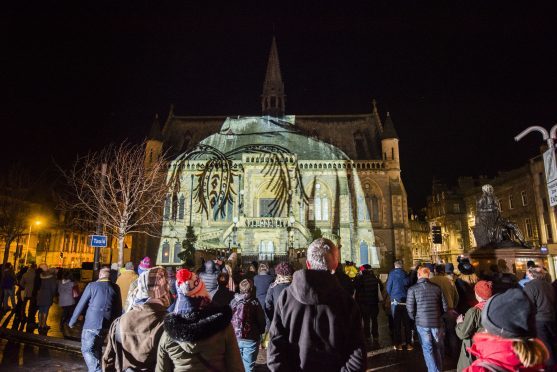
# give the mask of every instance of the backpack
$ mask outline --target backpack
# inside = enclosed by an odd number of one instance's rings
[[[231,322],[234,328],[235,334],[238,339],[247,339],[250,334],[252,329],[253,319],[255,312],[254,305],[252,304],[250,299],[241,299],[233,309],[233,314]]]

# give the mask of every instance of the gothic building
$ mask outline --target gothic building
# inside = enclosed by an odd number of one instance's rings
[[[169,177],[174,183],[173,193],[168,197],[163,216],[163,233],[157,248],[156,264],[171,265],[181,263],[177,255],[181,250],[187,226],[193,226],[197,236],[196,251],[210,250],[238,251],[244,259],[268,261],[292,258],[305,248],[314,237],[321,235],[330,238],[341,245],[341,259],[353,261],[359,264],[368,263],[387,272],[395,258],[405,258],[406,264],[411,265],[410,232],[407,211],[407,196],[401,177],[398,136],[389,112],[382,121],[376,103],[372,103],[370,112],[344,115],[295,115],[287,113],[285,89],[281,73],[276,42],[273,38],[261,98],[262,115],[245,117],[229,116],[186,116],[177,114],[172,107],[161,128],[159,121],[155,119],[147,144],[146,164],[164,151],[173,159],[169,168]]]

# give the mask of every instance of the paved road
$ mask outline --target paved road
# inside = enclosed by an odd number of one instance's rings
[[[18,371],[39,369],[43,372],[49,371],[85,371],[86,369],[81,355],[73,353],[57,351],[46,348],[9,342],[5,340],[0,340],[0,370],[11,370]],[[417,372],[426,371],[421,351],[418,344],[414,351],[393,351],[391,339],[389,335],[387,318],[382,310],[379,316],[379,344],[368,351],[368,371],[384,371],[403,372],[408,371]],[[61,311],[57,305],[52,305],[49,316],[48,323],[51,328],[47,336],[62,338],[63,336],[59,326]],[[267,371],[266,364],[266,350],[260,350],[257,362],[256,371]],[[13,328],[13,317],[6,313],[1,320],[2,327]],[[456,360],[445,360],[445,370],[455,369]]]

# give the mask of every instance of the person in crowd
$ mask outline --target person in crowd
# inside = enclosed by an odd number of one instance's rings
[[[367,342],[371,345],[371,336],[373,340],[377,345],[379,336],[378,331],[378,323],[379,303],[382,299],[381,293],[382,291],[381,284],[368,263],[362,266],[360,273],[355,279],[354,285],[355,287],[355,299],[360,309],[363,320],[363,324],[364,336]],[[370,331],[370,322],[371,324],[371,334]],[[412,347],[410,343],[408,347]]]
[[[231,322],[233,312],[229,306],[219,307],[210,305],[210,299],[204,282],[198,278],[196,274],[186,269],[181,269],[176,273],[177,299],[173,313],[167,315],[164,321],[164,332],[159,341],[156,372],[177,371],[226,371],[230,372],[243,371],[243,366],[237,342]]]
[[[262,307],[264,305],[267,292],[272,282],[274,282],[274,277],[269,274],[269,267],[264,263],[260,263],[258,270],[258,275],[254,276],[253,282],[255,286],[256,296]]]
[[[112,263],[110,266],[110,281],[114,283],[116,283],[118,277],[120,273],[120,268],[118,264],[119,263]]]
[[[139,295],[143,300],[140,305],[135,306],[113,322],[109,330],[107,345],[103,357],[103,371],[152,371],[156,368],[158,344],[163,331],[163,322],[170,302],[169,285],[166,268],[154,267],[142,273],[138,280]]]
[[[232,261],[227,261],[225,264],[224,270],[222,270],[228,274],[228,281],[227,286],[228,290],[235,293],[237,290],[237,284],[239,284],[239,281],[237,281],[238,271],[239,270],[235,270],[234,262]]]
[[[472,338],[481,328],[481,312],[489,299],[493,295],[492,288],[492,281],[478,281],[474,287],[475,295],[477,299],[477,304],[470,308],[465,315],[461,315],[457,318],[456,333],[458,337],[462,340],[461,350],[457,366],[457,371],[461,371],[471,365],[473,360],[472,355],[468,352],[468,348],[472,346]]]
[[[508,266],[505,260],[500,259],[497,265],[491,265],[490,268],[491,274],[486,278],[493,282],[493,287],[494,293],[501,293],[505,292],[508,288],[518,288],[518,281],[516,277],[513,273],[509,272]]]
[[[427,268],[421,268],[418,274],[418,282],[413,286],[408,289],[406,301],[406,305],[409,317],[414,320],[419,335],[423,353],[427,368],[429,372],[437,372],[443,370],[444,333],[442,316],[448,309],[447,302],[440,287],[432,283],[429,278],[431,271]]]
[[[106,333],[114,319],[121,315],[122,311],[121,299],[118,286],[110,281],[110,269],[104,268],[99,271],[99,280],[89,283],[85,289],[75,309],[69,323],[69,327],[73,328],[76,323],[78,318],[83,312],[87,308],[81,336],[81,350],[89,372],[97,371],[101,371],[101,357],[103,343]]]
[[[127,262],[124,267],[125,270],[122,273],[117,279],[116,282],[120,290],[121,300],[122,304],[125,304],[131,285],[138,277],[134,270],[134,266],[132,262]]]
[[[13,311],[15,315],[14,320],[12,325],[12,329],[18,330],[23,323],[24,325],[25,311],[24,304],[26,304],[24,290],[20,283],[22,279],[24,274],[27,272],[28,268],[27,266],[22,266],[16,275],[16,291],[15,295],[17,303]]]
[[[354,284],[352,280],[350,278],[340,266],[340,263],[339,265],[339,269],[334,271],[334,275],[337,279],[341,286],[344,290],[350,297],[354,297]]]
[[[12,309],[8,305],[8,299],[10,299],[12,307],[14,308],[16,307],[15,294],[15,290],[16,278],[14,270],[11,263],[8,262],[3,266],[2,285],[3,296],[2,311],[5,313]]]
[[[543,366],[549,355],[541,340],[534,338],[535,330],[530,324],[532,306],[526,295],[521,289],[512,288],[503,293],[493,295],[484,306],[481,315],[481,321],[484,331],[478,332],[473,338],[472,345],[468,350],[475,359],[470,366],[463,370],[466,372],[518,371],[538,371],[543,370]]]
[[[253,261],[248,267],[248,269],[244,276],[243,277],[244,279],[248,279],[253,280],[253,279],[257,273],[257,269],[258,265],[257,262]]]
[[[445,325],[445,342],[447,347],[445,350],[447,354],[454,358],[458,357],[460,349],[460,342],[455,332],[456,320],[459,314],[455,310],[459,301],[458,293],[454,282],[446,275],[445,270],[446,264],[441,264],[436,266],[436,271],[434,276],[430,278],[431,283],[438,285],[442,290],[444,297],[447,302],[448,310],[443,315],[443,321]]]
[[[446,277],[449,278],[454,284],[454,282],[456,278],[454,271],[454,266],[452,262],[447,262],[449,263],[446,263],[444,268]]]
[[[167,266],[169,267],[166,267],[168,283],[169,286],[170,300],[171,305],[176,299],[177,295],[175,281],[176,283],[176,279],[175,270],[172,266]]]
[[[38,311],[37,304],[37,296],[39,289],[41,285],[41,275],[44,271],[43,270],[48,268],[46,264],[41,264],[37,270],[36,270],[33,284],[33,288],[31,294],[31,298],[29,303],[29,307],[27,321],[26,331],[29,333],[34,333],[34,331],[37,327],[36,319],[37,309]]]
[[[351,279],[349,280],[354,280],[356,277],[358,273],[358,269],[356,267],[355,263],[350,261],[345,261],[344,269],[344,273]]]
[[[269,287],[265,300],[264,310],[266,315],[270,322],[272,321],[275,307],[278,299],[283,290],[290,286],[292,281],[292,276],[294,272],[292,265],[287,262],[281,262],[275,266],[276,279]]]
[[[423,266],[420,262],[413,267],[412,267],[408,275],[409,277],[409,286],[416,284],[417,280],[418,280],[417,275],[418,270]]]
[[[40,275],[41,279],[41,284],[37,293],[37,301],[39,324],[38,330],[39,334],[46,335],[50,328],[47,324],[49,310],[53,303],[54,297],[58,295],[58,283],[55,274],[55,269],[46,267]]]
[[[557,351],[557,346],[556,311],[556,300],[552,285],[545,280],[547,273],[542,267],[534,266],[528,269],[527,275],[529,280],[524,286],[523,290],[533,305],[533,311],[535,319],[535,328],[537,337],[544,343],[547,348],[549,353],[549,357],[547,365],[549,370],[553,369],[556,363]]]
[[[460,314],[464,314],[477,303],[476,296],[474,290],[474,286],[479,280],[478,276],[475,274],[475,270],[468,258],[458,256],[458,269],[460,274],[455,281],[455,285],[458,295],[458,301],[456,311]]]
[[[139,266],[138,264],[138,268],[137,272],[139,276],[140,275],[145,271],[148,271],[151,267],[151,259],[147,256],[141,260]]]
[[[256,360],[259,348],[260,338],[265,331],[266,324],[263,310],[260,303],[254,294],[253,284],[250,280],[244,279],[239,285],[240,293],[236,294],[230,305],[233,313],[232,318],[232,323],[237,340],[244,368],[246,372],[250,372],[254,370]]]
[[[527,264],[526,272],[523,278],[518,282],[519,286],[523,288],[527,282],[528,282],[531,280],[529,276],[528,275],[528,270],[531,268],[536,266],[535,262],[533,260],[529,260],[528,259]]]
[[[327,372],[325,371],[363,371],[366,367],[366,356],[361,317],[358,307],[353,298],[346,293],[333,275],[338,266],[340,251],[333,242],[323,237],[312,242],[307,249],[306,270],[299,270],[294,273],[291,285],[285,289],[278,299],[270,329],[267,362],[268,368],[272,371],[296,371],[301,370]]]
[[[62,315],[60,321],[60,330],[63,331],[65,324],[69,323],[73,310],[75,306],[74,289],[75,283],[71,274],[70,270],[63,270],[61,279],[58,284],[58,295],[59,297],[58,304],[62,309]]]
[[[234,292],[230,291],[228,287],[229,281],[229,274],[226,272],[221,272],[218,276],[217,280],[218,284],[218,289],[214,293],[211,299],[213,305],[218,306],[229,306],[231,302],[234,297]]]
[[[210,295],[216,291],[218,287],[218,282],[217,280],[219,272],[216,267],[214,260],[207,260],[204,265],[205,271],[199,274],[199,278],[204,282],[207,290]]]
[[[21,317],[22,321],[26,321],[30,316],[26,315],[27,305],[32,297],[35,280],[36,271],[37,267],[35,263],[31,263],[28,269],[22,277],[20,281],[20,287],[23,293],[22,292],[23,301],[21,309]]]
[[[393,320],[393,334],[394,350],[402,350],[402,326],[404,326],[404,339],[407,349],[412,350],[411,333],[410,321],[406,307],[407,290],[409,285],[409,278],[403,268],[403,264],[401,260],[394,261],[394,269],[389,273],[386,285],[390,300],[391,315]]]

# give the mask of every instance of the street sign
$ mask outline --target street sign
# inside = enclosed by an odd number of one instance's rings
[[[549,198],[549,202],[551,207],[556,206],[557,204],[557,181],[553,181],[555,182],[549,183],[547,185],[548,192]]]
[[[555,149],[551,148],[543,153],[545,173],[546,179],[550,206],[552,207],[557,205],[557,166],[555,154]]]
[[[107,236],[99,235],[90,235],[89,238],[89,245],[92,247],[98,247],[102,248],[103,247],[107,247]]]

